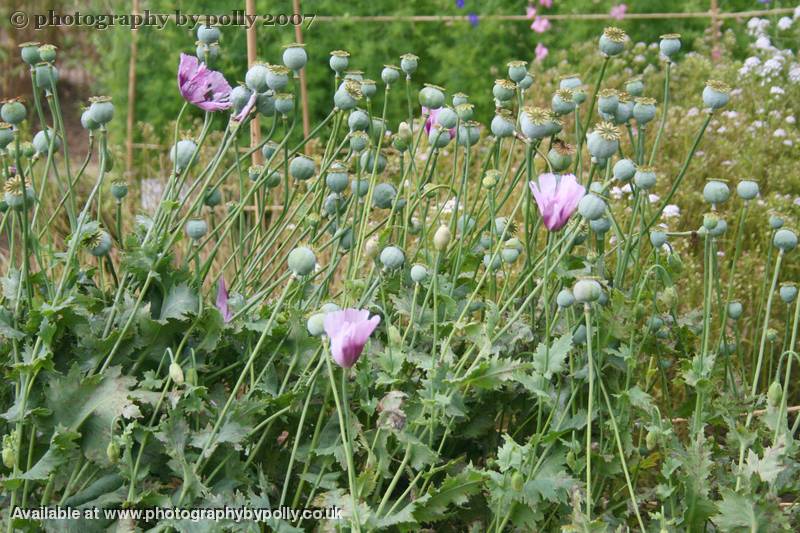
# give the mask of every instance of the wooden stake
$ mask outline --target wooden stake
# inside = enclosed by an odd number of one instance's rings
[[[308,137],[310,130],[310,123],[307,90],[305,72],[305,68],[299,72],[300,84],[300,92],[302,111],[302,121],[304,137]],[[303,44],[302,26],[299,23],[294,26],[295,32],[295,39],[298,44]],[[301,15],[300,0],[293,0],[293,11],[295,15]],[[311,146],[308,144],[305,145],[305,153],[309,153]]]
[[[247,54],[248,66],[252,66],[256,62],[257,58],[256,25],[254,24],[246,30]],[[261,138],[259,119],[257,115],[252,120],[250,125],[251,133],[251,147],[257,146],[260,142]],[[245,0],[245,11],[247,15],[256,16],[255,0]],[[257,150],[252,153],[252,161],[253,165],[261,164],[263,160],[261,152]]]
[[[130,176],[132,172],[133,158],[133,137],[135,110],[136,88],[136,64],[138,49],[138,29],[133,29],[131,33],[130,54],[128,76],[128,98],[127,107],[126,138],[126,176]],[[133,0],[132,14],[137,14],[139,11],[139,0]]]

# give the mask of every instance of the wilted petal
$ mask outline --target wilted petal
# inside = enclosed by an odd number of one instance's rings
[[[224,322],[227,323],[233,318],[233,313],[229,310],[228,301],[229,297],[224,278],[222,276],[219,281],[217,296],[216,301],[216,306],[222,315]]]

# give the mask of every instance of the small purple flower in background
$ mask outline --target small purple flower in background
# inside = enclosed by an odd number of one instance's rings
[[[549,52],[548,48],[541,43],[538,43],[535,48],[535,59],[538,63],[542,61],[548,56]]]
[[[217,111],[229,109],[232,105],[230,98],[231,87],[220,72],[209,69],[205,64],[201,64],[196,57],[181,53],[177,79],[180,92],[186,101],[206,111]]]
[[[458,9],[463,9],[465,6],[465,0],[455,0],[455,4]]]
[[[551,25],[549,19],[542,17],[537,16],[534,21],[531,25],[531,29],[537,33],[542,33],[550,29]]]
[[[551,8],[553,4],[553,0],[539,0],[539,4],[544,7],[547,8]]]
[[[323,325],[326,333],[330,339],[330,348],[333,359],[340,366],[344,368],[351,368],[359,358],[367,341],[380,322],[380,316],[376,315],[369,317],[369,310],[363,310],[350,308],[329,313],[323,318]]]
[[[530,19],[534,19],[536,15],[537,11],[535,7],[529,4],[526,8],[526,18]]]
[[[585,194],[585,188],[578,184],[573,174],[564,174],[559,177],[552,173],[540,174],[537,181],[531,181],[529,185],[545,225],[549,231],[557,231],[564,227],[577,208],[578,204]]]
[[[627,10],[627,5],[623,3],[613,6],[610,11],[610,16],[617,20],[621,20],[625,17]]]
[[[476,13],[472,12],[468,15],[469,24],[470,23],[472,27],[476,27],[478,25],[479,21],[479,17]]]
[[[225,282],[224,277],[220,277],[217,294],[216,305],[222,316],[225,323],[231,322],[233,315],[228,306],[228,301],[229,297]]]

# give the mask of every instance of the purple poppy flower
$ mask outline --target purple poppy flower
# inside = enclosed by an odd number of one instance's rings
[[[328,313],[323,320],[323,327],[330,340],[331,353],[335,362],[343,368],[351,368],[358,360],[368,339],[380,322],[380,317],[377,315],[370,317],[368,310],[349,308]]]
[[[228,294],[224,278],[222,276],[219,281],[217,296],[216,301],[216,306],[222,315],[224,322],[227,323],[231,321],[233,317],[233,314],[228,306]]]
[[[217,111],[229,109],[232,105],[230,98],[231,87],[220,72],[209,69],[205,64],[201,64],[196,57],[181,53],[178,74],[178,85],[181,94],[186,101],[206,111]]]
[[[463,9],[465,6],[465,0],[455,0],[455,4],[458,9]]]
[[[549,231],[558,231],[564,226],[575,211],[580,201],[585,194],[585,188],[577,183],[575,176],[571,174],[557,176],[552,173],[540,174],[537,181],[531,181],[529,185],[533,194],[545,225]]]
[[[468,14],[468,20],[472,27],[477,27],[477,26],[479,22],[479,17],[476,13],[472,12]]]
[[[422,110],[423,115],[427,113],[428,115],[424,125],[425,132],[429,135],[432,126],[437,123],[438,116],[442,108],[430,109],[424,106],[423,105]],[[451,127],[448,131],[451,139],[455,137],[456,133],[456,129]]]
[[[253,91],[248,101],[241,111],[232,118],[236,121],[240,122],[246,118],[254,106],[256,102],[257,96],[257,92]]]

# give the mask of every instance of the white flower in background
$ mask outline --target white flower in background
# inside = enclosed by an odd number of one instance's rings
[[[791,18],[784,16],[778,22],[777,27],[781,30],[785,30],[789,29],[792,25],[793,21]]]
[[[775,55],[764,63],[762,71],[762,76],[771,76],[778,73],[782,70],[784,58],[779,55]]]
[[[648,198],[650,203],[656,203],[660,200],[660,196],[659,196],[655,194],[649,194]]]
[[[760,120],[757,120],[752,123],[752,126],[756,128],[760,128],[764,126],[764,122]]]
[[[796,7],[793,14],[793,18],[796,19],[800,18],[800,5]]]
[[[788,73],[788,78],[792,83],[796,83],[800,82],[800,64],[793,64]]]
[[[785,120],[788,124],[792,125],[796,123],[796,120],[794,116],[792,115],[790,115],[786,117]]]
[[[758,37],[754,44],[755,49],[767,50],[773,48],[770,40],[767,36],[761,35],[763,36]]]
[[[732,97],[736,97],[742,94],[743,90],[740,88],[734,88],[730,93],[730,94]]]
[[[621,187],[615,186],[610,189],[610,195],[615,199],[620,199],[623,195]]]
[[[770,90],[770,94],[773,95],[781,95],[785,94],[785,93],[784,89],[778,86],[772,86]]]
[[[630,194],[632,191],[631,185],[628,183],[626,183],[621,189],[622,192],[626,194]]]
[[[747,26],[748,32],[750,35],[757,36],[763,34],[768,28],[770,23],[768,19],[764,19],[756,17],[749,19]]]
[[[635,64],[636,63],[644,63],[646,62],[646,58],[644,55],[638,54],[640,55],[636,55],[633,60]]]
[[[787,137],[787,133],[784,129],[780,128],[779,128],[774,131],[773,136],[777,138]]]
[[[793,202],[794,205],[800,206],[800,197],[796,197]]]
[[[163,180],[159,178],[148,178],[141,181],[141,204],[142,210],[148,213],[153,213],[161,201],[165,185]]]
[[[724,166],[731,166],[735,163],[733,161],[729,160],[725,160],[720,163]]]
[[[442,213],[448,213],[448,214],[453,212],[455,208],[455,204],[456,198],[452,198],[448,200],[442,205]]]
[[[721,114],[726,118],[731,119],[736,119],[734,118],[738,117],[738,112],[731,110],[727,111],[725,111]]]
[[[696,107],[692,107],[687,111],[686,115],[689,117],[697,116],[699,113],[699,109]]]
[[[665,207],[662,213],[662,218],[675,218],[680,216],[680,209],[677,205],[673,204],[669,204],[665,206]]]
[[[725,126],[720,126],[716,131],[718,132],[716,133],[724,133],[728,130],[727,129]]]
[[[788,139],[787,139],[783,141],[783,144],[790,147],[794,144],[792,140]]]

